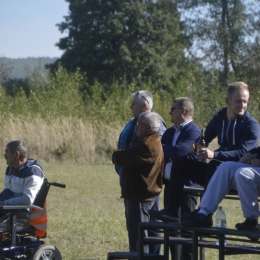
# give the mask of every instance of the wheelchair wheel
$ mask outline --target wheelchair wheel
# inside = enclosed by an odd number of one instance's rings
[[[62,260],[61,254],[60,254],[59,250],[55,247],[51,245],[43,244],[44,245],[40,245],[32,254],[30,260]]]

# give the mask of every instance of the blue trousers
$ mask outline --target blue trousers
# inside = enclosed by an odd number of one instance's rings
[[[138,250],[137,246],[138,236],[139,229],[138,229],[140,221],[141,222],[145,222],[156,221],[152,219],[151,219],[149,214],[148,211],[153,208],[157,206],[155,202],[145,201],[141,202],[124,199],[125,211],[126,220],[126,224],[128,232],[129,246],[129,251],[132,252],[137,252]],[[150,253],[159,254],[160,252],[160,245],[151,246],[145,245],[144,248],[144,252],[146,253]],[[144,230],[143,237],[154,236],[158,236],[158,234],[153,232],[150,233],[150,231]]]

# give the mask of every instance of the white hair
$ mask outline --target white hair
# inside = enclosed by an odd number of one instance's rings
[[[151,111],[153,106],[153,98],[152,94],[149,91],[143,90],[139,91],[138,91],[132,94],[131,93],[132,99],[136,97],[137,98],[137,102],[141,104],[147,103],[148,107],[147,111]]]
[[[144,112],[139,115],[139,119],[141,118],[143,121],[143,123],[148,124],[152,126],[152,130],[155,131],[159,131],[160,126],[160,122],[159,118],[157,114],[153,112]]]

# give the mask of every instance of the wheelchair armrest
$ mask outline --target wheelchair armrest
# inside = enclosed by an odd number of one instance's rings
[[[28,209],[35,209],[42,210],[42,208],[35,205],[3,205],[5,206],[0,206],[0,210],[5,210],[10,211]]]

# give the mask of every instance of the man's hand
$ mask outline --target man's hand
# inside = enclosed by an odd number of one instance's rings
[[[252,164],[251,163],[252,158],[253,160],[252,155],[251,153],[246,153],[245,155],[240,158],[239,162],[248,164]]]
[[[254,167],[260,167],[260,159],[252,159],[251,161],[251,165]]]
[[[214,158],[214,152],[210,150],[207,148],[202,148],[201,150],[197,151],[197,159],[200,160],[210,159]]]
[[[193,153],[192,154],[196,153],[196,144],[192,144],[189,150],[189,153]]]

